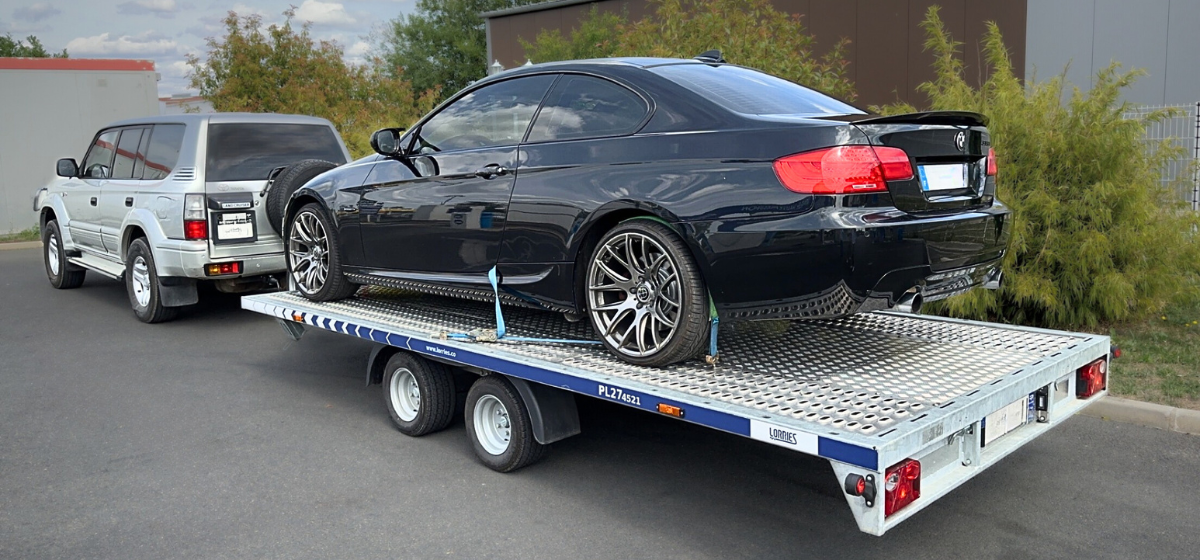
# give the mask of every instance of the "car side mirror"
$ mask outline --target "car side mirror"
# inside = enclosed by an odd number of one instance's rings
[[[390,157],[402,155],[402,148],[400,144],[401,135],[405,129],[403,128],[384,128],[373,133],[370,140],[371,147],[379,154]]]
[[[73,158],[62,158],[57,161],[56,166],[56,172],[59,177],[74,177],[78,175],[78,166],[76,162]]]

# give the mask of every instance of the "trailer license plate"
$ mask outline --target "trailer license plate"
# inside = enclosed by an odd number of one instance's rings
[[[983,421],[983,441],[981,445],[985,446],[1025,424],[1031,419],[1032,402],[1030,394],[986,416]]]
[[[254,238],[253,217],[252,213],[244,212],[237,212],[231,213],[228,212],[219,214],[217,229],[217,238],[221,240],[229,240]]]
[[[918,165],[918,172],[922,189],[924,191],[958,190],[967,188],[966,164],[948,164],[944,165]]]

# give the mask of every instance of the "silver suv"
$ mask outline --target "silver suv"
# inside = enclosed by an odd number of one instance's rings
[[[124,281],[137,318],[150,323],[173,319],[179,307],[198,302],[197,281],[212,281],[219,291],[234,293],[277,286],[287,272],[282,242],[268,217],[268,177],[296,161],[310,158],[330,162],[329,168],[349,161],[349,154],[333,126],[324,119],[292,115],[220,113],[151,117],[117,122],[99,131],[79,166],[74,159],[58,160],[57,178],[35,195],[35,209],[39,211],[46,270],[52,286],[62,289],[79,287],[87,271]]]

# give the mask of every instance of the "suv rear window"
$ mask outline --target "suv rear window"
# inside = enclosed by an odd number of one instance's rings
[[[736,113],[762,115],[785,115],[865,114],[862,110],[822,93],[780,78],[751,69],[730,65],[711,66],[707,64],[675,64],[650,68],[651,71],[727,108]]]
[[[236,181],[265,180],[272,169],[305,159],[320,159],[339,164],[346,163],[346,158],[335,134],[329,126],[319,125],[246,123],[221,123],[209,125],[206,172],[206,181]]]

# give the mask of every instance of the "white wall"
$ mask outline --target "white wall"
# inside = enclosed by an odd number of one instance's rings
[[[80,162],[96,130],[114,121],[158,114],[157,84],[154,71],[4,70],[0,71],[0,233],[19,231],[37,224],[37,215],[32,209],[32,195],[55,176],[55,160],[71,156]]]

